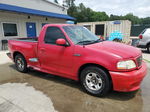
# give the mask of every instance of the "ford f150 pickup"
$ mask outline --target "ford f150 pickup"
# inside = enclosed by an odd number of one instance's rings
[[[140,88],[140,84],[147,72],[147,67],[144,61],[142,61],[142,55],[141,51],[137,48],[119,43],[107,41],[102,41],[88,30],[84,27],[75,25],[59,24],[48,24],[43,27],[41,32],[38,38],[21,38],[9,40],[8,44],[10,52],[9,56],[15,63],[17,70],[21,72],[26,72],[30,68],[40,71],[64,77],[75,80],[80,81],[84,89],[89,93],[96,96],[101,96],[106,95],[111,88],[112,90],[125,92],[134,91]]]

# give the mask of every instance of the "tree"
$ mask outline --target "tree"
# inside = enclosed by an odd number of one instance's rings
[[[63,5],[68,7],[68,14],[71,16],[75,17],[76,15],[76,11],[77,13],[76,8],[76,6],[74,2],[76,1],[74,0],[64,0],[64,1]]]
[[[86,8],[82,2],[80,5],[79,3],[79,6],[77,8],[77,17],[76,17],[78,22],[85,22],[92,21],[93,10],[89,8]]]
[[[122,20],[124,18],[121,16],[111,14],[109,18],[110,21],[118,20]]]
[[[141,18],[141,24],[145,24],[144,25],[146,24],[150,24],[150,17],[145,17],[147,18]]]
[[[64,4],[69,8],[73,6],[75,6],[75,2],[74,4],[75,0],[64,0]]]
[[[134,15],[131,13],[129,13],[124,16],[120,15],[121,16],[111,14],[109,17],[105,12],[95,11],[94,12],[91,8],[85,7],[83,3],[80,3],[77,7],[74,2],[76,1],[74,0],[65,0],[65,3],[68,7],[68,15],[73,16],[71,17],[75,17],[77,22],[90,22],[101,21],[105,21],[110,20],[108,21],[121,20],[129,20],[133,23],[131,24],[150,24],[150,17],[144,18],[139,18],[139,17]]]
[[[139,17],[135,16],[131,13],[129,13],[124,16],[112,15],[111,13],[109,20],[113,20],[111,21],[118,20],[128,20],[132,22],[132,24],[141,24],[141,19]]]
[[[109,16],[104,12],[96,12],[89,8],[85,7],[83,3],[80,3],[79,6],[75,6],[75,4],[72,4],[68,10],[68,14],[71,16],[75,17],[77,20],[77,22],[88,22],[99,21],[103,21],[108,20]]]
[[[140,24],[140,19],[136,16],[135,16],[131,13],[130,13],[126,15],[125,14],[124,19],[129,20],[133,23],[131,24]]]
[[[109,16],[104,12],[94,12],[96,11],[93,12],[92,21],[105,21],[109,19]]]

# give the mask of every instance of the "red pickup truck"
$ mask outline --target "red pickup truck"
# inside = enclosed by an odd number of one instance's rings
[[[140,84],[147,72],[147,67],[144,61],[142,61],[142,55],[141,51],[137,48],[119,43],[112,42],[108,41],[102,41],[88,30],[84,27],[75,25],[57,24],[48,24],[43,27],[39,37],[37,38],[21,38],[9,40],[8,47],[9,45],[10,55],[11,59],[15,62],[16,67],[18,71],[22,72],[26,72],[30,68],[40,71],[64,77],[75,80],[80,81],[84,89],[89,93],[93,95],[100,96],[106,95],[109,91],[111,89],[118,91],[128,92],[130,91],[134,91],[140,88]]]

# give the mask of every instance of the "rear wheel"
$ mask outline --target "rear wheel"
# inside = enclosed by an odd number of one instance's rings
[[[150,43],[149,45],[148,43],[147,48],[148,53],[150,53]]]
[[[81,78],[80,76],[81,82],[81,83],[83,87],[88,93],[93,95],[96,96],[104,96],[108,93],[111,88],[111,84],[107,73],[102,69],[98,67],[94,66],[92,66],[85,68],[81,73]]]
[[[27,63],[24,57],[20,54],[19,54],[15,56],[15,65],[18,71],[21,72],[26,73],[28,71],[27,67]]]

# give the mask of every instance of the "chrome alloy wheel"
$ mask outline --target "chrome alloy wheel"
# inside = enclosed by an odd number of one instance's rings
[[[150,43],[147,48],[149,53],[150,53]]]
[[[19,70],[23,70],[25,65],[24,66],[24,61],[20,58],[18,58],[16,62],[17,62],[17,66]]]
[[[92,90],[97,91],[101,89],[103,84],[101,77],[96,73],[91,72],[87,74],[85,80],[87,87]]]

